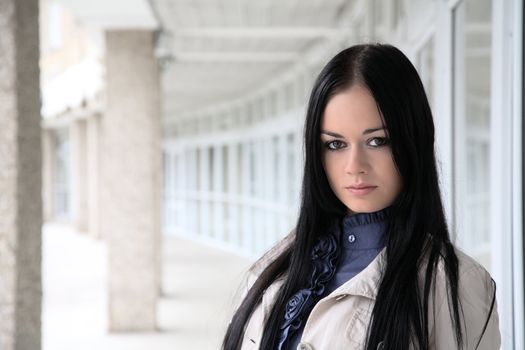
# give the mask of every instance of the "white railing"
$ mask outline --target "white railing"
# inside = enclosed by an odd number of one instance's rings
[[[234,133],[229,133],[227,137],[220,133],[202,135],[198,137],[173,140],[164,145],[164,232],[168,234],[176,234],[210,242],[233,250],[244,255],[253,256],[259,255],[291,230],[295,223],[297,210],[302,169],[301,135],[302,123],[296,112]]]

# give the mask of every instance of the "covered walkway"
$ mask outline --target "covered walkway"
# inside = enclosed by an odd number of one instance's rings
[[[106,259],[107,249],[105,243],[58,224],[47,224],[44,228],[43,242],[44,246],[43,267],[44,277],[43,350],[113,350],[180,349],[217,350],[228,318],[231,313],[237,290],[249,265],[249,260],[211,247],[172,236],[164,236],[162,294],[158,304],[158,331],[138,333],[107,333],[107,322]]]

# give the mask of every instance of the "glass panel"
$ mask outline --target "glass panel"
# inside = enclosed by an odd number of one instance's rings
[[[285,93],[284,99],[284,110],[287,111],[293,108],[294,106],[294,87],[293,82],[290,82],[286,84],[286,85],[284,93]]]
[[[490,127],[491,73],[491,0],[466,0],[457,7],[454,14],[455,34],[455,114],[454,118],[455,136],[455,206],[456,230],[458,237],[458,244],[490,270],[490,237],[489,233],[490,221],[489,204],[490,182],[489,174],[490,158]]]
[[[170,201],[169,177],[170,176],[168,162],[168,154],[165,152],[162,153],[163,175],[164,173],[163,180],[163,202],[164,214],[163,221],[164,225],[163,229],[166,230],[168,229],[169,225]]]
[[[249,189],[249,194],[252,198],[256,196],[256,159],[257,155],[256,148],[256,143],[253,141],[249,143],[249,177],[249,181],[248,185]]]
[[[384,7],[383,0],[374,0],[374,12],[375,10],[374,17],[376,18],[374,18],[376,26],[382,26],[384,21]]]
[[[208,189],[212,192],[217,190],[217,182],[215,181],[216,177],[216,173],[217,171],[216,167],[217,149],[213,147],[208,148],[209,156],[209,185]]]
[[[287,167],[288,165],[287,174],[288,174],[287,185],[288,197],[287,195],[288,204],[292,205],[296,204],[295,201],[296,197],[295,195],[296,185],[295,185],[298,180],[295,167],[297,154],[296,155],[295,141],[294,134],[287,134]]]
[[[270,102],[269,108],[269,112],[268,110],[269,117],[274,117],[278,112],[278,98],[277,93],[276,91],[272,91],[269,97],[269,104]]]
[[[197,191],[200,187],[200,153],[197,149],[193,149],[188,152],[189,156],[188,157],[188,164],[186,177],[188,180],[188,189],[193,191]]]
[[[271,152],[273,153],[271,158],[273,161],[273,168],[274,172],[270,175],[273,177],[273,185],[271,197],[274,201],[278,201],[280,197],[279,189],[280,189],[278,185],[280,181],[279,177],[281,169],[280,168],[281,164],[280,157],[284,156],[280,153],[279,146],[279,136],[274,136],[271,141],[272,143]]]
[[[250,144],[247,140],[245,143],[241,143],[239,147],[239,155],[240,179],[240,191],[243,196],[247,197],[250,192],[250,171],[251,167],[250,154],[251,156],[250,148]]]
[[[398,25],[401,21],[402,17],[404,13],[404,5],[403,0],[393,0],[392,9],[392,23],[393,29],[397,28]]]
[[[228,166],[230,161],[229,158],[230,155],[228,151],[228,146],[223,144],[222,149],[222,192],[226,193],[232,191],[229,187],[228,180],[230,175],[229,172],[229,166]]]
[[[434,69],[434,40],[432,36],[420,50],[418,54],[417,61],[418,68],[426,93],[428,99],[431,106],[433,105],[433,91]]]

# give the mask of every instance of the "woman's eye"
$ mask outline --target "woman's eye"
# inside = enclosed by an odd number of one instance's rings
[[[337,150],[343,147],[344,147],[344,143],[340,141],[336,140],[332,141],[330,141],[325,143],[326,148],[327,148],[330,150]]]
[[[376,137],[368,140],[368,145],[374,147],[378,147],[383,146],[388,144],[388,139],[386,138],[380,137]]]

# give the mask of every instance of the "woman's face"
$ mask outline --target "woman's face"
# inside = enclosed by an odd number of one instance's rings
[[[348,209],[349,213],[362,213],[378,211],[391,205],[401,191],[402,185],[402,179],[394,162],[388,137],[383,125],[380,113],[373,97],[369,91],[360,85],[355,85],[332,97],[329,101],[323,115],[320,135],[323,146],[323,165],[332,190],[339,199]]]

